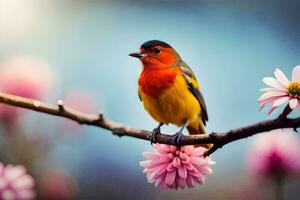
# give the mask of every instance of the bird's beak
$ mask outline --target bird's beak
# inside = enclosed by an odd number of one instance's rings
[[[147,55],[140,51],[137,52],[134,52],[129,54],[129,56],[137,58],[141,58],[146,56]]]

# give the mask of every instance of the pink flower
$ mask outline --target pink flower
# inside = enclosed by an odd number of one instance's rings
[[[35,99],[40,99],[44,97],[48,91],[53,82],[53,77],[50,69],[48,65],[43,61],[38,59],[34,59],[29,57],[19,56],[20,57],[15,57],[1,64],[0,65],[0,91],[6,93],[12,94]],[[8,124],[10,124],[16,121],[20,114],[20,109],[5,105],[0,104],[0,119]]]
[[[93,113],[97,112],[97,108],[95,100],[90,94],[83,90],[79,89],[75,90],[74,90],[67,94],[67,95],[64,99],[64,104],[69,107],[73,109],[75,109],[79,111],[89,113]],[[70,120],[64,119],[62,119],[62,127],[64,131],[68,131],[73,132],[77,130],[81,127],[78,123]]]
[[[203,154],[207,149],[203,147],[198,147],[188,146],[178,147],[170,145],[160,144],[155,144],[154,148],[158,151],[154,153],[148,152],[144,152],[143,155],[150,160],[140,162],[140,166],[146,168],[142,171],[146,174],[147,179],[149,183],[154,183],[157,188],[158,186],[163,189],[176,189],[176,191],[179,187],[182,189],[186,187],[190,188],[195,186],[197,183],[201,185],[204,181],[206,176],[212,173],[211,165],[215,163],[208,157],[204,158]]]
[[[249,172],[257,177],[270,177],[281,178],[294,175],[300,175],[300,140],[299,138],[292,129],[277,129],[264,134],[258,135],[255,140],[248,157],[248,166]]]
[[[62,170],[49,170],[51,171],[46,171],[42,176],[40,180],[39,187],[42,199],[53,200],[62,200],[73,199],[75,196],[77,192],[78,188],[77,184],[73,177],[69,175],[66,171]]]
[[[264,94],[259,98],[260,109],[263,109],[266,105],[271,104],[272,104],[272,109],[267,113],[270,114],[277,108],[287,102],[288,102],[291,109],[299,108],[297,109],[300,110],[300,65],[299,65],[294,68],[294,69],[292,73],[292,82],[290,82],[283,72],[281,70],[277,69],[276,69],[274,73],[275,77],[265,77],[263,80],[269,87],[261,89],[261,90]]]
[[[33,189],[34,185],[34,180],[30,175],[26,174],[26,170],[23,166],[19,165],[15,166],[10,165],[4,166],[1,162],[0,165],[0,199],[9,200],[25,200],[34,199],[35,195],[35,193]]]

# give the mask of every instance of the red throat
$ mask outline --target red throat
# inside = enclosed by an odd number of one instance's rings
[[[154,98],[156,98],[166,89],[170,88],[173,84],[177,75],[180,73],[179,69],[173,68],[159,68],[151,66],[150,67],[144,66],[142,71],[139,77],[138,83],[141,88],[142,92]]]

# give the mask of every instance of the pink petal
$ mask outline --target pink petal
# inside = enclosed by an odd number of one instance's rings
[[[1,176],[4,170],[4,167],[2,163],[0,161],[0,174]]]
[[[289,81],[286,76],[280,69],[276,69],[274,73],[274,74],[277,79],[283,86],[287,87],[290,82]]]
[[[194,170],[195,166],[194,168],[193,164],[189,163],[187,164],[185,164],[185,168],[188,170]]]
[[[21,188],[30,188],[34,186],[34,181],[32,177],[28,175],[24,175],[24,176],[18,179],[14,182],[13,181],[13,186],[16,188],[20,189]]]
[[[172,152],[176,152],[174,151],[178,150],[178,147],[171,145],[169,145],[171,153]]]
[[[156,188],[157,187],[160,186],[161,183],[164,178],[165,177],[161,177],[157,179],[154,184]]]
[[[0,177],[0,188],[1,192],[6,186],[7,188],[8,183],[9,184],[5,178],[4,177]]]
[[[291,109],[293,109],[297,107],[298,105],[298,100],[295,98],[291,98],[289,102],[289,105]]]
[[[186,153],[188,156],[189,154],[194,148],[192,145],[187,145],[187,146],[182,147],[182,152]]]
[[[261,110],[267,105],[271,103],[272,103],[279,98],[283,98],[281,97],[273,97],[271,98],[270,98],[260,102],[260,110]]]
[[[26,173],[26,169],[22,166],[18,165],[20,166],[15,166],[14,169],[13,169],[8,172],[7,171],[5,178],[6,176],[7,180],[12,181],[21,176],[25,174]]]
[[[184,167],[182,166],[178,168],[178,174],[180,177],[185,179],[187,176],[187,169]]]
[[[267,92],[260,96],[261,97],[257,100],[260,102],[273,97],[278,97],[282,96],[287,95],[286,92],[277,90],[278,91],[275,91]]]
[[[145,152],[144,151],[143,156],[152,160],[155,160],[160,158],[162,156],[160,154],[149,152]]]
[[[178,168],[181,164],[181,160],[177,157],[175,157],[172,163],[174,167]]]
[[[155,168],[152,168],[148,169],[150,168],[145,168],[143,171],[143,173],[147,173],[145,174],[151,173],[155,171]]]
[[[213,172],[211,168],[207,166],[207,167],[202,168],[201,173],[205,175],[208,175],[212,173]]]
[[[189,163],[190,162],[190,158],[189,157],[186,153],[180,152],[179,156],[181,160],[182,163],[185,164]]]
[[[21,199],[25,199],[29,200],[30,199],[34,199],[35,197],[35,192],[31,190],[22,190],[18,192],[20,200]]]
[[[278,108],[279,107],[272,107],[268,113],[269,116],[274,110]]]
[[[296,66],[293,70],[292,75],[292,82],[300,82],[300,65]]]
[[[14,192],[10,189],[5,189],[3,192],[2,190],[1,199],[6,200],[10,200],[17,199],[15,192]]]
[[[195,183],[192,177],[188,175],[187,179],[186,180],[188,187],[190,188],[195,186]]]
[[[178,186],[182,189],[184,189],[186,185],[186,183],[185,179],[179,177],[176,182],[177,182]]]
[[[148,161],[140,161],[139,165],[144,168],[147,168],[151,165],[152,161],[150,160],[146,160]]]
[[[204,176],[200,175],[197,177],[195,177],[195,181],[200,184],[203,184],[205,179]]]
[[[175,165],[174,167],[173,163],[169,163],[166,169],[168,172],[176,170],[175,169]]]
[[[263,77],[263,82],[271,87],[281,90],[285,90],[285,87],[281,84],[280,84],[278,80],[272,77],[265,77],[264,79]]]
[[[176,175],[176,171],[172,171],[170,172],[169,172],[166,174],[165,181],[167,185],[171,185],[175,180]]]
[[[170,145],[160,144],[155,144],[154,146],[159,153],[165,154],[170,152]]]
[[[176,181],[174,181],[169,187],[170,189],[174,189],[177,190],[178,188],[177,183],[176,185]]]
[[[274,100],[273,107],[277,107],[283,104],[289,100],[291,98],[289,97],[280,97],[280,98],[275,101]]]
[[[168,165],[168,163],[164,163],[166,164],[162,164],[152,168],[145,168],[143,171],[143,173],[149,174],[152,173],[159,174],[163,173],[166,169]]]
[[[159,166],[155,172],[157,175],[160,175],[164,173],[165,172],[166,172],[168,164],[164,164],[164,165]]]
[[[160,186],[161,190],[162,188],[163,190],[168,188],[168,185],[163,181],[161,181]]]
[[[149,173],[151,174],[147,174],[147,181],[150,183],[152,183],[156,181],[155,176],[155,174],[153,173]]]
[[[201,166],[206,164],[206,160],[200,157],[193,157],[190,159],[192,164],[196,165]]]
[[[191,170],[193,171],[189,171],[188,174],[193,177],[199,177],[200,176],[200,172],[197,170]]]
[[[200,156],[204,155],[203,154],[206,150],[206,148],[202,147],[196,147],[198,148],[194,148],[194,149],[190,154],[190,156],[196,157]]]

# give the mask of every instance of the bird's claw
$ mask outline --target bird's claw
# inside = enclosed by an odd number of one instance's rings
[[[155,144],[157,140],[157,135],[161,134],[160,129],[160,127],[158,128],[153,129],[152,134],[150,137],[151,146],[154,142]]]
[[[178,132],[172,136],[172,140],[174,144],[178,147],[182,146],[180,144],[180,140],[184,135],[180,132]]]

